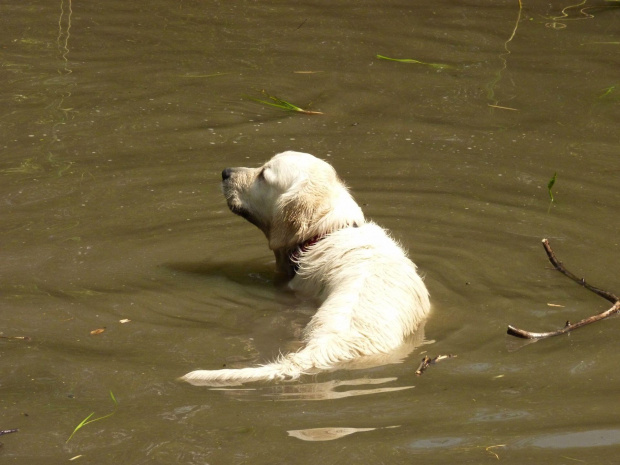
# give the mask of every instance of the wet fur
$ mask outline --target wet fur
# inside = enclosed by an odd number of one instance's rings
[[[331,165],[311,155],[297,152],[285,152],[275,156],[260,168],[229,168],[223,171],[223,191],[231,211],[245,218],[263,231],[275,256],[278,272],[290,279],[289,287],[306,295],[317,297],[322,304],[303,332],[304,347],[299,351],[282,356],[274,362],[253,368],[193,371],[180,378],[193,384],[204,385],[232,385],[261,380],[291,380],[306,374],[335,369],[360,357],[387,354],[395,349],[418,328],[430,310],[428,292],[414,265],[402,249],[382,228],[366,219]]]

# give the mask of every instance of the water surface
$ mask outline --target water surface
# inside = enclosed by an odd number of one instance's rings
[[[0,335],[26,339],[0,339],[0,428],[21,430],[1,437],[3,464],[84,463],[111,464],[452,463],[612,463],[620,448],[615,318],[557,338],[526,345],[504,335],[508,323],[532,330],[551,330],[607,308],[607,303],[551,270],[539,241],[547,236],[558,255],[575,273],[612,292],[618,291],[618,135],[620,94],[617,2],[420,1],[208,2],[188,1],[24,2],[6,0],[1,15],[0,216]],[[258,165],[279,151],[305,150],[333,163],[371,219],[390,229],[421,269],[432,295],[433,311],[420,342],[403,363],[319,375],[291,384],[257,384],[242,389],[212,390],[179,383],[176,378],[192,369],[256,364],[298,347],[299,334],[314,308],[274,285],[273,261],[260,232],[228,211],[219,190],[219,173],[226,166]],[[324,115],[290,114],[256,103],[264,91]],[[414,373],[423,355],[456,354],[419,377]],[[71,433],[92,412],[102,419]],[[426,64],[382,60],[376,55],[421,61]],[[551,204],[546,183],[557,173]]]

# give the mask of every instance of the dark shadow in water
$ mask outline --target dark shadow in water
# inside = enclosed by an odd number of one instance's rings
[[[208,277],[223,277],[233,282],[243,285],[249,285],[254,286],[258,285],[271,284],[281,287],[286,286],[287,280],[281,278],[274,270],[275,266],[273,262],[265,262],[264,259],[255,259],[257,260],[239,262],[207,260],[188,262],[175,262],[165,263],[160,266],[178,272]]]

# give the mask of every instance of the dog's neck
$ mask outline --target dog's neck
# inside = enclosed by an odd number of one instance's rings
[[[296,247],[292,252],[289,257],[295,268],[296,271],[298,267],[298,262],[300,257],[302,253],[306,252],[309,248],[325,238],[327,234],[321,234],[323,235],[318,235],[311,238],[307,240],[296,246]]]
[[[315,236],[308,240],[298,245],[297,249],[301,254],[301,252],[305,252],[307,249],[321,240],[327,235],[325,234],[321,235],[319,235]]]
[[[276,262],[276,270],[279,276],[278,281],[285,282],[294,278],[299,268],[299,262],[301,255],[307,251],[322,240],[335,231],[332,231],[314,236],[309,239],[302,242],[291,247],[282,248],[273,250]],[[359,223],[355,222],[347,225],[346,224],[345,229],[350,227],[357,228]]]
[[[273,251],[276,259],[276,270],[279,276],[276,280],[283,283],[294,278],[297,273],[299,266],[299,261],[301,254],[307,251],[311,247],[325,238],[327,234],[315,236],[301,243],[290,248],[277,249]]]
[[[312,237],[309,239],[297,245],[289,251],[287,255],[288,269],[288,273],[291,278],[295,276],[299,268],[299,262],[301,255],[313,246],[325,238],[329,233],[324,233]],[[357,223],[350,224],[346,226],[355,228],[359,227]]]

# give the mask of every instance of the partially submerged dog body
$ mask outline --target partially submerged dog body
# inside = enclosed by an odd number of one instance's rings
[[[193,371],[180,378],[196,385],[232,385],[261,380],[292,380],[302,375],[331,370],[361,357],[388,354],[404,342],[424,320],[430,309],[428,292],[414,265],[401,248],[382,228],[366,220],[361,210],[333,169],[329,164],[309,154],[289,151],[276,155],[260,168],[227,168],[222,173],[223,191],[231,211],[245,218],[263,231],[275,256],[278,271],[290,279],[289,287],[306,295],[317,297],[322,304],[304,330],[304,347],[296,352],[281,356],[274,362],[252,368]]]

